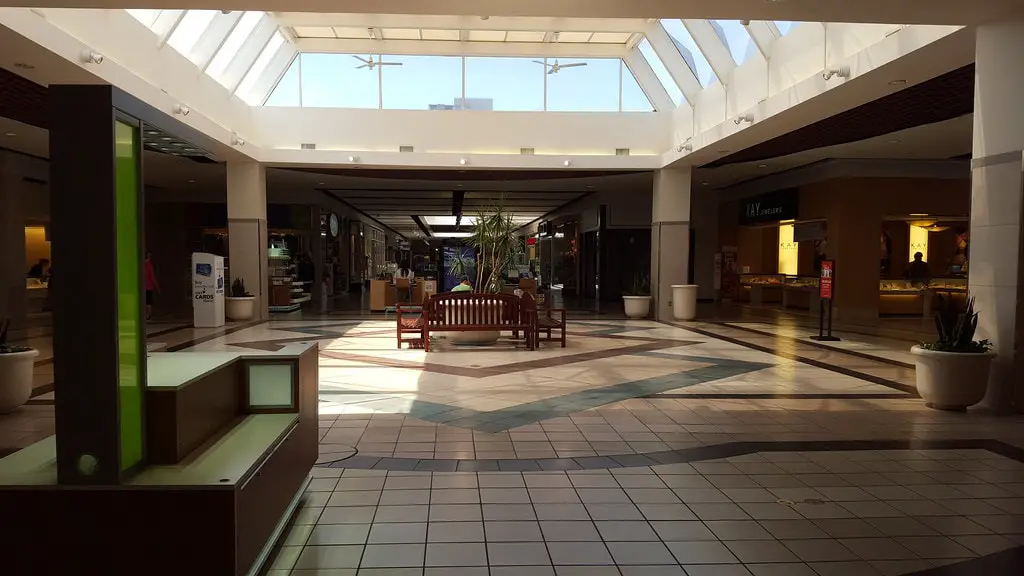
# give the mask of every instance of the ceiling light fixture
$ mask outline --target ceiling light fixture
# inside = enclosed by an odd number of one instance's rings
[[[182,104],[176,104],[172,110],[174,114],[178,114],[183,116],[187,116],[190,112],[190,109],[186,106]]]
[[[758,164],[757,167],[760,168],[766,168],[769,166],[766,164]]]
[[[896,144],[901,143],[901,140],[897,139],[891,139],[886,141],[887,144]]]
[[[852,75],[849,66],[842,66],[837,68],[831,68],[827,69],[822,72],[822,76],[825,81],[830,80],[834,76],[842,78],[848,78]]]
[[[24,70],[34,70],[36,67],[33,65],[27,63],[21,62],[17,62],[12,65],[16,68],[18,68]]]
[[[567,167],[571,166],[571,160],[566,159],[563,163],[564,166]]]
[[[677,152],[681,153],[685,151],[688,152],[692,152],[693,149],[692,144],[679,144],[676,149],[677,149]]]
[[[354,155],[348,157],[349,162],[357,162],[359,161],[359,157]]]
[[[468,159],[466,158],[461,158],[459,162],[462,165],[467,165],[468,163]]]
[[[907,80],[903,79],[897,79],[889,82],[887,83],[891,86],[903,85],[907,84]]]
[[[188,180],[189,185],[190,184],[193,184],[197,182],[194,180]]]
[[[3,135],[6,137],[16,137],[17,135],[17,134],[12,132],[8,132]]]
[[[81,54],[81,59],[82,63],[89,64],[101,64],[104,60],[104,56],[100,53],[90,50],[84,50]]]
[[[231,142],[232,145],[241,147],[245,145],[245,140],[239,136],[235,133],[232,133],[232,137]]]
[[[733,120],[735,125],[739,125],[744,122],[750,124],[754,123],[754,117],[752,113],[748,113],[737,117]]]

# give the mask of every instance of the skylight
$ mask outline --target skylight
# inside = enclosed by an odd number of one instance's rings
[[[681,20],[675,19],[662,19],[661,24],[669,35],[680,54],[687,63],[700,82],[702,86],[707,87],[717,79],[715,74],[709,62]]]
[[[231,61],[259,23],[265,13],[260,11],[247,11],[241,18],[235,26],[207,68],[206,73],[215,79],[222,82],[223,74]]]
[[[642,56],[653,70],[660,83],[667,92],[672,100],[677,106],[681,105],[684,100],[684,96],[681,90],[661,60],[651,46],[648,40],[645,37],[638,46]]]
[[[168,39],[167,43],[180,53],[188,57],[204,32],[220,11],[216,10],[188,10],[175,28]]]

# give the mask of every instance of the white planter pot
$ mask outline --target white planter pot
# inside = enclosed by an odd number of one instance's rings
[[[627,317],[633,319],[638,319],[645,318],[649,315],[651,298],[650,296],[623,296],[624,306],[624,310]]]
[[[697,285],[672,285],[672,299],[673,315],[676,320],[692,320],[696,317]]]
[[[30,398],[33,386],[34,358],[39,355],[37,350],[31,349],[27,351],[14,353],[0,353],[0,414],[11,412],[24,404]]]
[[[936,409],[961,410],[978,403],[984,398],[987,389],[990,363],[995,356],[993,352],[983,353],[958,353],[927,350],[915,345],[910,351],[915,357],[917,390],[928,406]]]
[[[229,320],[236,321],[243,321],[252,320],[254,313],[255,299],[254,295],[249,297],[225,297],[225,315]]]

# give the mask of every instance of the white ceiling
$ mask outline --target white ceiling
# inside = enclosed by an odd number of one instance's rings
[[[304,0],[298,5],[292,0],[218,0],[218,9],[313,12],[430,15],[508,16],[619,18],[700,18],[837,22],[915,23],[930,24],[975,24],[1006,16],[1013,11],[1020,15],[1024,9],[1018,0],[795,0],[629,0],[590,0],[586,2],[574,0],[422,0]],[[206,0],[0,0],[0,6],[25,7],[204,9],[211,8]]]

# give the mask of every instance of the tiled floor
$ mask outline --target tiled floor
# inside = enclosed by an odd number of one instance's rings
[[[990,554],[1024,544],[1024,463],[982,449],[960,450],[868,450],[817,452],[757,452],[721,459],[663,465],[568,471],[449,473],[317,468],[306,499],[268,574],[444,574],[602,574],[775,575],[904,574]]]
[[[905,574],[963,561],[986,562],[1024,544],[1024,417],[930,411],[917,396],[906,341],[846,334],[835,346],[806,340],[806,329],[740,318],[678,326],[591,316],[570,320],[568,348],[548,343],[533,353],[508,340],[489,348],[458,349],[439,337],[434,352],[396,349],[393,322],[339,315],[285,320],[204,333],[182,330],[151,338],[175,338],[170,350],[275,350],[287,342],[319,340],[321,456],[307,495],[267,570],[274,575],[611,575],[768,576]],[[15,445],[52,429],[52,406],[34,405],[0,419],[0,446]],[[1011,563],[1011,571],[958,563],[961,574],[1022,574],[1024,565]]]

